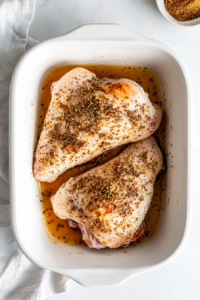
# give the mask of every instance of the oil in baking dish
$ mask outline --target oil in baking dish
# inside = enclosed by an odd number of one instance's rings
[[[46,182],[40,182],[41,200],[44,219],[46,228],[50,234],[55,240],[74,245],[86,245],[82,238],[81,232],[77,229],[73,229],[69,227],[66,220],[59,219],[53,212],[50,199],[53,194],[55,194],[60,186],[72,177],[77,176],[97,166],[105,163],[120,153],[127,145],[124,145],[108,151],[84,165],[78,166],[68,170],[59,176],[55,181],[50,183]],[[121,66],[105,65],[81,65],[81,66],[97,74],[101,78],[105,77],[118,79],[121,78],[127,78],[135,81],[142,86],[149,95],[150,100],[154,103],[161,103],[162,100],[160,87],[157,78],[149,69],[136,66]],[[160,216],[161,206],[162,183],[163,175],[161,172],[158,176],[154,186],[154,193],[151,205],[145,218],[147,226],[147,231],[146,235],[137,240],[133,245],[149,240],[154,236],[157,230]],[[65,73],[76,67],[80,67],[80,65],[67,65],[55,69],[47,76],[43,84],[41,98],[40,114],[38,132],[38,139],[41,132],[46,113],[51,100],[50,88],[52,83],[59,80]],[[154,135],[159,142],[162,149],[163,147],[163,125],[162,124]]]

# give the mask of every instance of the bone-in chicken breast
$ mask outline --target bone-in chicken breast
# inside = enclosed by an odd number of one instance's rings
[[[113,80],[105,78],[101,80],[97,78],[95,74],[83,68],[76,68],[66,74],[57,82],[53,83],[52,88],[52,98],[44,123],[42,132],[37,147],[35,155],[34,174],[37,180],[51,182],[68,169],[84,163],[101,154],[102,152],[120,145],[141,140],[151,135],[159,126],[162,115],[162,109],[156,105],[151,103],[148,96],[138,84],[133,81],[126,79]]]
[[[145,225],[143,222],[151,202],[153,194],[153,187],[156,177],[162,168],[163,164],[163,156],[154,138],[149,136],[149,138],[130,144],[121,154],[105,164],[95,168],[75,178],[71,178],[64,184],[59,189],[56,194],[52,196],[52,204],[55,214],[62,219],[68,219],[69,225],[73,227],[78,227],[82,230],[83,238],[89,247],[93,247],[98,249],[106,247],[115,248],[128,245],[134,240],[145,232]]]

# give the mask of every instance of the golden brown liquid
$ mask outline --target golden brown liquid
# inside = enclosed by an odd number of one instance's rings
[[[81,166],[77,166],[68,170],[61,175],[52,183],[44,182],[40,182],[40,186],[42,198],[42,206],[45,223],[48,230],[53,237],[60,241],[71,244],[79,244],[86,245],[82,240],[82,235],[79,229],[73,229],[69,227],[66,220],[59,219],[53,212],[50,199],[53,194],[55,194],[60,186],[72,177],[77,176],[92,168],[105,163],[120,153],[127,145],[123,145],[116,148],[86,164]],[[118,79],[123,78],[131,79],[140,84],[149,95],[150,100],[154,103],[161,103],[161,92],[158,81],[153,73],[148,69],[140,67],[130,66],[88,65],[80,65],[83,67],[97,74],[101,78],[105,77]],[[154,193],[151,205],[145,219],[147,226],[147,234],[139,239],[134,245],[152,238],[157,229],[159,220],[161,207],[162,179],[162,174],[160,174],[157,179],[154,186]],[[66,66],[60,67],[52,71],[45,80],[42,88],[41,101],[40,120],[38,130],[38,137],[40,135],[45,116],[51,100],[50,88],[52,83],[58,80],[67,72],[78,66],[74,65],[68,65]],[[154,135],[160,143],[162,148],[163,134],[162,123],[160,128]]]

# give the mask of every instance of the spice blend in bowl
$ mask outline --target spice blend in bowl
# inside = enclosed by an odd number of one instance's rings
[[[200,17],[200,0],[184,0],[186,1],[180,0],[164,0],[165,7],[168,13],[176,20],[180,22],[184,22],[194,20]]]

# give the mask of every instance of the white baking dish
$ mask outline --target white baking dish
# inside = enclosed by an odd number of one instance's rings
[[[190,134],[190,108],[191,102],[190,87],[186,70],[175,53],[166,46],[156,41],[135,34],[117,25],[85,25],[63,36],[43,42],[26,53],[20,61],[17,66],[12,79],[10,97],[10,186],[12,221],[13,230],[20,248],[29,259],[39,266],[66,275],[80,283],[86,286],[116,285],[121,283],[132,276],[165,264],[178,253],[185,241],[188,231],[191,200],[190,195]],[[42,220],[37,182],[33,177],[32,171],[33,155],[36,143],[38,114],[39,105],[42,83],[49,71],[62,64],[110,64],[137,65],[147,67],[153,71],[159,79],[163,94],[166,137],[165,155],[167,168],[162,202],[165,206],[158,231],[155,237],[148,242],[135,247],[131,246],[125,249],[110,249],[96,250],[85,247],[62,244],[53,244],[46,234]]]

